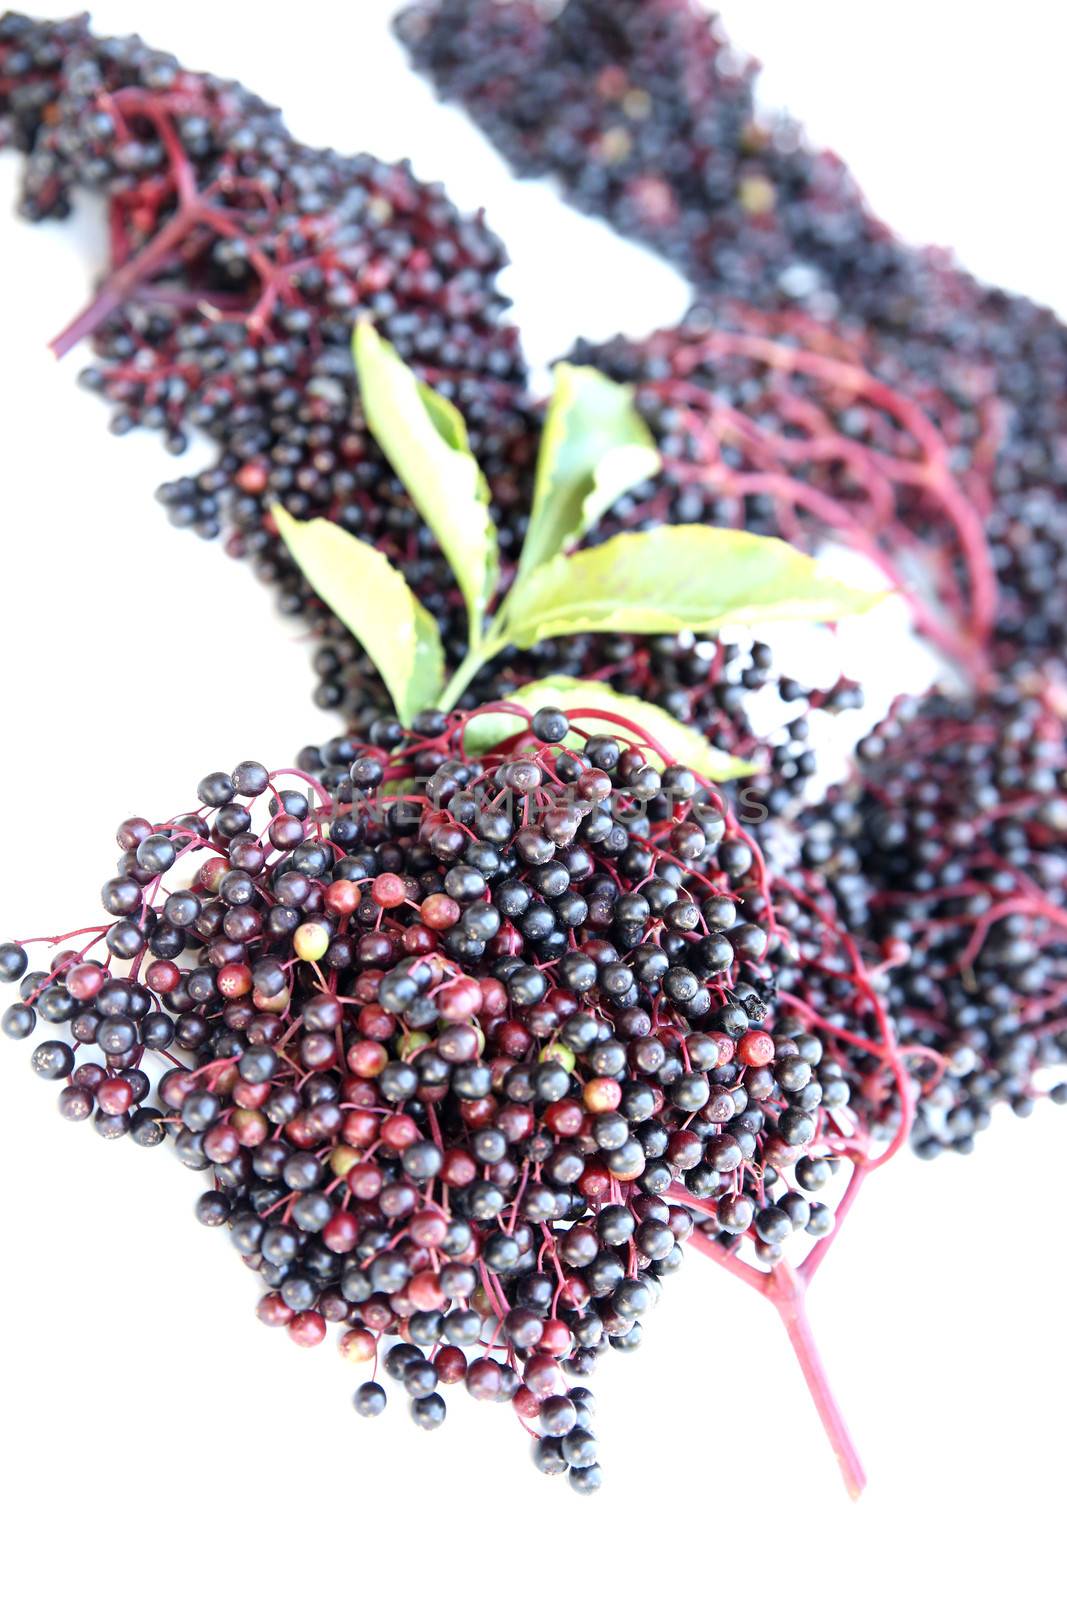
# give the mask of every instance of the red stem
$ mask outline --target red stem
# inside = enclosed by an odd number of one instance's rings
[[[696,1228],[686,1242],[769,1299],[781,1318],[851,1497],[857,1499],[866,1485],[866,1474],[842,1413],[834,1397],[807,1318],[805,1301],[807,1284],[804,1274],[781,1262],[765,1273],[740,1260]],[[853,1199],[859,1186],[858,1182],[851,1194]]]
[[[165,224],[145,248],[112,273],[93,300],[51,341],[49,347],[57,358],[62,358],[83,338],[92,334],[113,312],[117,310],[135,289],[158,268],[183,241],[196,219],[184,206]]]
[[[807,1383],[808,1388],[833,1449],[849,1495],[857,1500],[866,1485],[866,1474],[842,1413],[835,1399],[815,1343],[806,1311],[804,1290],[791,1270],[779,1264],[768,1275],[768,1286],[765,1292],[778,1311]]]

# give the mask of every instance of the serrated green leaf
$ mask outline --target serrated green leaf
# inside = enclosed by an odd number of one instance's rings
[[[595,548],[556,558],[531,574],[523,589],[522,603],[508,619],[507,642],[526,648],[545,638],[591,631],[671,633],[685,629],[708,634],[730,624],[754,625],[787,620],[827,621],[870,609],[883,595],[856,589],[823,575],[814,561],[781,540],[739,531],[691,525],[653,529],[647,533],[620,535]]]
[[[302,523],[276,504],[271,514],[288,549],[316,593],[365,648],[389,690],[401,721],[408,724],[415,713],[435,703],[444,687],[445,665],[438,624],[413,593],[400,572],[380,552],[324,518]]]
[[[353,348],[364,411],[372,433],[447,557],[466,602],[472,640],[477,639],[485,611],[495,591],[498,573],[497,533],[489,510],[489,487],[471,451],[464,418],[448,400],[418,380],[387,341],[383,340],[369,321],[360,321],[355,330]]]
[[[747,776],[759,770],[755,763],[739,760],[715,748],[700,732],[680,722],[659,707],[635,697],[619,694],[602,682],[558,676],[535,681],[507,695],[507,700],[532,712],[545,707],[556,707],[573,716],[584,734],[631,738],[625,723],[641,729],[676,762],[719,783]],[[522,732],[526,725],[524,719],[504,711],[486,711],[468,722],[464,737],[465,748],[472,755],[481,754]],[[662,770],[663,758],[650,745],[648,753],[650,763]],[[572,733],[567,742],[573,746],[582,744],[581,736]]]
[[[609,379],[595,369],[560,362],[554,369],[555,388],[546,415],[538,458],[533,509],[518,568],[520,580],[544,563],[572,548],[618,498],[657,471],[661,462],[652,435],[635,408],[632,389]]]

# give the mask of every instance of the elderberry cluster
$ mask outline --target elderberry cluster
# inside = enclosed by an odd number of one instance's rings
[[[994,494],[992,472],[999,441],[1000,410],[989,379],[964,386],[951,362],[945,364],[944,386],[922,385],[872,339],[860,339],[794,311],[771,314],[721,297],[693,307],[680,324],[638,340],[617,337],[597,346],[581,341],[574,357],[634,386],[638,403],[658,441],[663,471],[646,491],[668,520],[740,526],[816,550],[830,537],[864,555],[907,595],[916,625],[937,646],[969,668],[988,647],[998,615],[996,572],[984,527]]]
[[[31,221],[66,216],[73,188],[101,194],[108,201],[112,258],[95,301],[56,341],[57,354],[92,333],[96,359],[81,380],[111,404],[113,432],[156,428],[170,452],[182,453],[193,430],[214,442],[217,457],[207,469],[163,485],[159,495],[172,522],[209,539],[225,533],[231,554],[246,555],[277,589],[283,610],[321,619],[324,613],[273,529],[267,507],[277,500],[296,517],[327,516],[407,566],[442,623],[456,617],[454,578],[361,419],[350,347],[356,310],[370,316],[404,358],[462,408],[502,518],[504,553],[520,531],[531,435],[523,391],[525,368],[496,280],[506,260],[501,244],[479,218],[463,218],[438,185],[417,182],[408,165],[307,147],[288,134],[279,112],[236,83],[193,72],[136,38],[95,38],[84,17],[61,23],[37,22],[10,12],[0,22],[0,140],[26,152],[20,211]]]
[[[301,147],[288,135],[278,113],[238,85],[191,72],[136,39],[95,39],[83,19],[52,25],[9,14],[0,25],[2,135],[28,153],[22,208],[31,219],[65,215],[73,185],[100,191],[115,203],[123,246],[98,299],[94,362],[81,381],[110,401],[117,434],[141,425],[161,430],[168,449],[179,453],[192,429],[213,439],[220,452],[211,467],[163,485],[159,495],[172,522],[208,539],[224,533],[231,553],[248,556],[257,576],[275,589],[282,612],[306,619],[314,634],[315,703],[338,712],[359,736],[388,709],[387,691],[363,650],[314,594],[275,532],[267,507],[277,499],[295,516],[325,515],[389,555],[440,625],[450,664],[459,664],[466,646],[462,604],[439,548],[368,432],[360,411],[349,347],[354,310],[369,312],[407,360],[461,406],[502,517],[499,532],[506,573],[523,533],[541,424],[495,282],[504,254],[483,226],[460,217],[437,188],[416,183],[406,167]],[[794,715],[756,737],[747,704],[771,679],[768,647],[757,644],[749,662],[698,643],[597,635],[498,658],[471,689],[466,704],[490,700],[539,675],[598,676],[699,722],[714,743],[733,756],[761,759],[771,770],[768,803],[779,810],[799,798],[814,767],[814,754]],[[209,219],[190,228],[179,257],[118,284],[126,260],[141,261],[180,214],[177,187],[183,174],[203,197]],[[639,529],[664,521],[662,507],[636,494],[616,506],[610,531]],[[833,711],[856,703],[855,685],[819,692],[811,706]],[[697,520],[691,493],[676,509]],[[782,703],[795,704],[794,685],[782,685]]]
[[[793,122],[756,111],[756,69],[725,37],[721,24],[689,0],[571,0],[551,19],[534,0],[417,1],[399,19],[397,28],[416,62],[445,96],[460,100],[520,173],[555,175],[576,205],[599,214],[676,263],[719,316],[723,296],[769,311],[805,309],[831,330],[878,338],[872,361],[891,363],[894,385],[923,403],[927,390],[945,391],[977,434],[986,395],[996,391],[999,434],[986,529],[1003,597],[996,633],[1017,647],[1063,654],[1064,615],[1057,598],[1067,584],[1067,331],[1049,310],[977,282],[939,251],[914,249],[867,209],[859,188],[839,158],[811,147]]]
[[[409,734],[382,723],[376,744],[346,744],[344,766],[313,775],[272,773],[252,760],[200,782],[196,809],[158,824],[135,816],[120,825],[118,868],[102,889],[106,922],[32,972],[22,943],[0,947],[0,974],[21,988],[2,1020],[7,1035],[27,1039],[41,1022],[64,1030],[32,1047],[32,1069],[59,1082],[62,1115],[145,1145],[169,1143],[183,1164],[211,1180],[196,1208],[204,1225],[221,1227],[266,1286],[258,1314],[303,1346],[320,1343],[334,1322],[349,1360],[374,1362],[407,1393],[415,1422],[430,1429],[445,1418],[444,1388],[461,1382],[475,1398],[509,1401],[536,1440],[536,1464],[588,1492],[600,1482],[586,1379],[607,1347],[630,1350],[696,1222],[719,1246],[772,1267],[793,1234],[829,1235],[834,1172],[862,1167],[873,1147],[850,1091],[889,1067],[837,1047],[795,985],[796,1005],[780,980],[801,964],[794,938],[779,927],[762,857],[715,792],[681,767],[654,768],[638,745],[600,735],[570,748],[567,716],[542,709],[516,746],[474,760],[465,752],[467,718],[425,712]],[[386,1403],[375,1372],[356,1391],[356,1411],[372,1416]]]
[[[1046,1092],[1057,1102],[1067,1101],[1067,1085],[1060,1080],[1067,1054],[1067,757],[1062,682],[1021,667],[985,693],[961,699],[938,692],[903,702],[859,745],[856,776],[803,819],[802,859],[825,878],[844,922],[866,943],[872,963],[884,962],[888,1001],[920,1092],[912,1136],[920,1155],[932,1156],[947,1148],[968,1152],[998,1102],[1026,1117]]]

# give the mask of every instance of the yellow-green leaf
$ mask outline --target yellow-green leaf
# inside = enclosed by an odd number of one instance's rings
[[[625,724],[633,724],[669,754],[671,760],[719,783],[750,775],[759,769],[754,763],[739,760],[717,749],[697,730],[682,723],[657,706],[632,696],[621,695],[600,681],[555,676],[531,683],[507,695],[506,700],[532,713],[545,707],[559,708],[573,717],[582,734],[571,733],[566,742],[579,747],[584,736],[605,735],[638,741]],[[467,725],[463,743],[472,756],[488,751],[523,731],[527,724],[523,718],[505,711],[488,711],[473,718]],[[652,746],[647,747],[649,763],[661,769],[665,763]]]
[[[532,573],[523,588],[521,604],[508,618],[508,642],[527,648],[545,638],[591,631],[671,633],[686,629],[706,634],[731,624],[751,626],[786,620],[828,621],[871,608],[883,593],[858,590],[823,574],[814,560],[778,539],[740,531],[685,525],[620,536],[569,557],[558,556]]]
[[[498,578],[497,534],[489,509],[489,487],[470,449],[465,422],[458,410],[445,398],[420,381],[388,342],[383,340],[369,321],[358,322],[352,342],[363,407],[372,433],[450,562],[466,604],[472,639],[476,638]]]
[[[533,509],[519,564],[519,579],[555,556],[572,548],[618,498],[657,471],[661,462],[651,434],[633,404],[633,389],[610,380],[594,368],[574,366],[564,362],[554,367],[554,392],[548,407],[538,456]]]
[[[439,698],[444,682],[445,663],[437,622],[415,597],[402,575],[380,552],[324,518],[302,523],[276,504],[271,511],[284,542],[313,589],[363,646],[377,668],[392,697],[399,717],[405,723]]]

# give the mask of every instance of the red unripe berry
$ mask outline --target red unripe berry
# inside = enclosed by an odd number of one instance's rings
[[[384,908],[394,908],[402,904],[408,896],[404,880],[395,873],[381,873],[375,878],[371,887],[371,895],[376,904]]]
[[[358,1238],[359,1228],[357,1219],[349,1212],[337,1209],[326,1224],[322,1231],[322,1240],[326,1247],[338,1254],[345,1254],[354,1248]]]
[[[482,1017],[493,1018],[505,1015],[508,1008],[508,998],[506,988],[498,979],[484,978],[479,981],[482,997],[479,1010]]]
[[[485,1096],[475,1100],[464,1100],[460,1107],[460,1114],[463,1121],[468,1127],[479,1128],[488,1126],[492,1121],[497,1109],[497,1102],[493,1096]]]
[[[212,894],[217,892],[221,880],[226,874],[229,869],[228,863],[224,858],[217,856],[212,856],[198,868],[194,881],[194,888]]]
[[[519,1060],[528,1053],[533,1043],[533,1036],[529,1029],[517,1021],[509,1020],[500,1028],[495,1041],[499,1049],[505,1054]]]
[[[461,906],[449,896],[442,893],[432,893],[421,903],[420,916],[426,927],[436,931],[443,931],[455,925],[461,914]]]
[[[72,997],[80,1001],[92,999],[99,991],[108,976],[105,970],[96,964],[86,962],[74,966],[67,972],[65,980],[67,988]]]
[[[388,1054],[379,1043],[369,1039],[360,1039],[351,1045],[347,1051],[346,1060],[349,1070],[361,1079],[370,1079],[378,1076],[388,1062]]]
[[[536,1421],[540,1411],[540,1398],[529,1388],[524,1384],[519,1386],[512,1398],[511,1404],[520,1418],[529,1421]]]
[[[351,1193],[358,1199],[366,1201],[375,1199],[382,1189],[383,1179],[380,1169],[368,1162],[362,1162],[349,1169],[346,1178],[346,1182]]]
[[[439,1350],[434,1358],[434,1366],[440,1382],[446,1384],[453,1384],[463,1381],[467,1368],[467,1359],[462,1349],[456,1346],[446,1346]]]
[[[524,1385],[540,1400],[549,1395],[564,1392],[566,1387],[563,1372],[558,1362],[552,1355],[545,1353],[538,1353],[528,1359],[523,1370]]]
[[[335,916],[350,916],[357,910],[362,898],[361,890],[357,884],[348,879],[339,879],[330,883],[325,889],[324,898],[326,908]]]
[[[127,1112],[133,1103],[133,1092],[130,1084],[122,1078],[108,1078],[101,1082],[96,1091],[97,1099],[100,1107],[107,1115],[117,1115]]]
[[[741,1065],[754,1067],[765,1066],[773,1060],[775,1055],[775,1046],[771,1034],[758,1030],[752,1030],[744,1035],[737,1044],[736,1055]]]
[[[235,1062],[217,1068],[213,1076],[213,1088],[222,1098],[229,1096],[239,1077]]]
[[[385,1118],[381,1123],[380,1136],[383,1143],[390,1149],[400,1151],[408,1148],[419,1140],[419,1128],[412,1118],[403,1114],[394,1114]]]
[[[284,1125],[285,1133],[288,1139],[300,1149],[305,1150],[311,1149],[320,1143],[320,1133],[310,1125],[306,1113],[300,1113]]]
[[[357,977],[352,989],[352,997],[363,1003],[370,1003],[377,999],[381,979],[383,975],[381,970],[372,968],[363,972]]]
[[[430,1311],[439,1309],[444,1303],[444,1296],[441,1289],[439,1276],[436,1272],[428,1270],[415,1274],[408,1282],[406,1293],[412,1304],[417,1310]]]
[[[226,1124],[217,1124],[205,1133],[203,1141],[204,1153],[214,1162],[225,1164],[235,1159],[239,1152],[240,1146],[236,1133]]]
[[[616,1110],[621,1101],[622,1095],[621,1085],[615,1080],[610,1078],[597,1078],[586,1083],[583,1090],[583,1103],[590,1112],[601,1113]]]
[[[149,965],[145,973],[145,985],[156,994],[170,994],[180,984],[181,972],[176,964],[168,960],[156,960]]]
[[[538,1342],[538,1349],[556,1357],[564,1356],[570,1348],[572,1340],[570,1329],[561,1319],[551,1318],[545,1321],[541,1337]]]
[[[420,924],[413,924],[404,929],[401,939],[404,950],[408,953],[414,955],[426,955],[433,951],[437,948],[437,935],[430,929]]]
[[[366,1110],[354,1110],[347,1113],[342,1128],[343,1139],[346,1144],[358,1148],[371,1145],[378,1136],[378,1127],[379,1119]]]
[[[288,1325],[293,1319],[294,1313],[278,1293],[272,1292],[263,1296],[258,1303],[256,1309],[259,1320],[268,1326],[279,1327]]]
[[[562,1137],[569,1138],[576,1136],[581,1130],[585,1117],[582,1107],[574,1100],[564,1099],[548,1106],[544,1114],[545,1123],[553,1132]]]
[[[252,976],[250,968],[242,963],[228,963],[219,970],[216,981],[220,993],[228,999],[242,997],[252,990]]]
[[[668,1225],[677,1240],[685,1240],[692,1232],[694,1224],[693,1217],[684,1207],[672,1206],[669,1210]]]
[[[612,1176],[602,1163],[589,1163],[577,1185],[579,1192],[588,1200],[601,1200],[610,1192]]]
[[[798,1145],[792,1146],[776,1135],[771,1135],[766,1141],[762,1152],[764,1163],[772,1166],[779,1171],[785,1171],[792,1167],[807,1151],[807,1145]]]
[[[463,1149],[450,1149],[445,1152],[441,1172],[443,1182],[452,1187],[462,1188],[474,1181],[477,1175],[477,1167],[472,1157]]]
[[[366,1038],[377,1041],[391,1038],[396,1033],[397,1023],[395,1017],[380,1006],[372,1003],[361,1007],[358,1018],[358,1028]]]
[[[391,1331],[396,1326],[397,1318],[387,1297],[382,1294],[378,1294],[360,1305],[360,1313],[365,1326],[379,1332]]]
[[[377,1103],[377,1097],[372,1083],[351,1075],[343,1078],[341,1084],[341,1102],[360,1108],[374,1107]]]
[[[234,1111],[230,1124],[240,1146],[244,1148],[254,1148],[266,1141],[270,1135],[270,1125],[267,1119],[258,1108],[244,1107]],[[269,1089],[269,1084],[245,1087],[258,1089]]]
[[[301,1347],[309,1348],[319,1344],[324,1340],[327,1330],[326,1322],[320,1313],[313,1311],[306,1311],[296,1314],[288,1325],[288,1332],[291,1339]]]
[[[233,1089],[233,1098],[235,1103],[239,1108],[249,1110],[259,1110],[270,1096],[273,1086],[269,1081],[257,1084],[248,1083],[239,1078]]]
[[[436,997],[437,1006],[442,1018],[449,1023],[464,1022],[480,1010],[483,1000],[481,987],[477,980],[469,977],[461,977],[443,988]]]
[[[269,472],[266,464],[258,459],[244,463],[235,474],[236,485],[246,494],[256,496],[261,495],[266,488],[269,481]]]
[[[530,1106],[512,1103],[503,1106],[495,1118],[496,1127],[503,1133],[510,1143],[517,1143],[533,1134],[535,1123],[535,1114]]]
[[[414,1214],[409,1227],[409,1235],[416,1244],[431,1249],[438,1247],[446,1237],[448,1225],[445,1217],[435,1211],[425,1210]]]
[[[362,1327],[355,1327],[345,1330],[339,1341],[339,1349],[344,1358],[354,1363],[363,1363],[373,1360],[377,1349],[377,1341],[367,1329]]]

